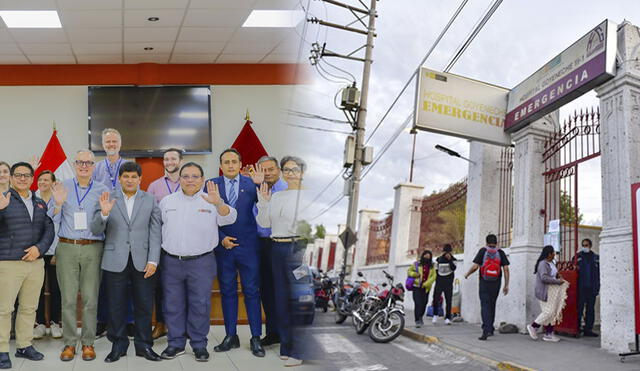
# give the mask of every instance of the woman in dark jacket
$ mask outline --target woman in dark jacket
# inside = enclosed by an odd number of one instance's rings
[[[437,313],[437,309],[441,305],[440,300],[442,293],[444,293],[446,304],[445,324],[451,325],[452,295],[454,277],[454,272],[456,268],[455,258],[452,254],[452,248],[450,244],[445,244],[443,248],[443,254],[436,259],[435,267],[437,271],[435,289],[432,304],[434,312],[432,323],[436,323],[438,318]]]
[[[535,293],[536,297],[540,302],[541,312],[532,324],[527,325],[527,329],[531,338],[535,340],[538,338],[537,329],[544,325],[545,334],[542,340],[546,341],[556,342],[560,339],[553,334],[553,326],[561,321],[566,298],[566,291],[568,287],[568,282],[563,279],[553,261],[555,254],[554,247],[547,245],[543,249],[536,263],[534,270],[534,274],[536,274],[536,282]]]

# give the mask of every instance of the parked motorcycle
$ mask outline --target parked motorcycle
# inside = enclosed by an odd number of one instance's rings
[[[335,315],[335,323],[340,324],[344,322],[348,316],[351,316],[354,309],[358,307],[364,296],[364,292],[369,286],[362,273],[358,271],[357,276],[353,283],[354,284],[345,283],[336,290],[335,297],[336,310]]]
[[[315,291],[316,308],[321,308],[324,312],[328,312],[328,304],[331,299],[333,291],[333,284],[330,278],[324,273],[319,279],[318,286]]]
[[[383,283],[379,286],[371,286],[370,289],[365,292],[364,297],[360,304],[353,312],[353,323],[357,334],[363,334],[367,329],[374,316],[384,304],[384,302],[382,298],[386,291],[387,283]]]
[[[400,335],[405,325],[404,310],[403,306],[399,302],[403,301],[405,292],[402,283],[393,284],[394,277],[384,271],[383,272],[389,283],[389,289],[385,289],[378,297],[383,305],[376,305],[377,310],[372,316],[368,328],[368,334],[373,341],[379,343],[386,343],[391,341]]]

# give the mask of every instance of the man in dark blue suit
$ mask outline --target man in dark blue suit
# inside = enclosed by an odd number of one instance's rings
[[[239,174],[242,167],[241,157],[238,151],[231,148],[222,152],[220,156],[220,165],[223,175],[211,180],[219,186],[221,196],[226,203],[237,210],[237,218],[235,223],[219,228],[219,235],[220,244],[214,249],[218,267],[218,277],[222,298],[222,306],[225,325],[226,335],[222,343],[213,348],[215,352],[223,352],[240,346],[236,330],[238,312],[237,273],[240,273],[243,294],[251,332],[250,347],[253,354],[258,357],[264,357],[265,352],[260,342],[262,330],[260,295],[260,254],[257,230],[257,225],[253,212],[253,208],[257,201],[257,190],[256,186],[251,178]]]

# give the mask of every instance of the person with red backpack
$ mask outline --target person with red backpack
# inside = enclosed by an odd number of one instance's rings
[[[486,235],[486,242],[487,246],[480,249],[474,259],[471,267],[465,275],[465,279],[480,268],[479,289],[479,295],[481,306],[482,327],[483,333],[478,339],[485,340],[494,334],[494,327],[496,302],[500,291],[502,274],[506,280],[503,289],[504,296],[508,294],[509,276],[509,272],[508,265],[510,264],[504,251],[497,247],[497,237],[492,234]]]
[[[429,295],[429,292],[436,278],[436,271],[433,266],[432,261],[432,252],[429,250],[424,250],[421,254],[420,259],[409,266],[407,274],[407,279],[405,285],[408,290],[412,291],[414,303],[414,311],[416,327],[418,328],[423,325],[423,317],[425,313]]]

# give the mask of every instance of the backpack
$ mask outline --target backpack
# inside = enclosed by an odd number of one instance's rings
[[[407,277],[405,284],[405,286],[407,290],[411,291],[414,289],[414,285],[416,278],[412,277]],[[414,267],[416,271],[417,273],[419,268],[419,264],[418,262],[414,262]]]
[[[480,273],[482,278],[487,281],[495,281],[500,278],[501,260],[499,252],[499,249],[493,249],[487,247],[484,254],[482,266],[480,268]]]

